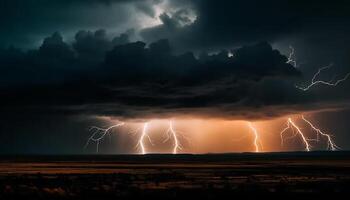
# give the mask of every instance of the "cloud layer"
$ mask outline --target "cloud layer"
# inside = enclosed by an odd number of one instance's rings
[[[331,103],[345,97],[327,98],[321,98],[317,100],[310,95],[302,92],[295,88],[294,82],[302,76],[301,72],[287,63],[287,58],[268,44],[264,42],[238,48],[231,52],[233,56],[229,56],[229,52],[224,50],[218,53],[210,55],[203,53],[197,58],[190,52],[174,55],[168,41],[164,39],[147,45],[142,42],[128,42],[128,36],[124,34],[111,39],[107,38],[104,29],[93,32],[83,30],[76,33],[75,40],[72,44],[65,43],[62,36],[57,32],[44,39],[39,49],[27,51],[13,48],[2,50],[0,56],[1,70],[1,110],[16,112],[27,110],[28,112],[47,113],[54,112],[72,114],[107,115],[124,118],[168,117],[182,115],[198,115],[204,117],[241,118],[268,118],[305,110],[312,110],[332,108]]]
[[[341,92],[350,86],[345,84],[334,90],[315,89],[306,93],[294,88],[304,78],[306,83],[315,69],[301,68],[297,69],[286,63],[286,57],[271,47],[270,43],[295,35],[300,36],[302,44],[318,47],[308,51],[301,51],[303,56],[319,61],[316,66],[335,60],[344,65],[342,70],[347,72],[349,62],[345,60],[350,43],[346,36],[349,31],[347,26],[349,20],[348,3],[342,1],[335,3],[307,1],[234,1],[217,2],[206,0],[179,1],[153,0],[141,1],[95,0],[84,1],[78,0],[52,1],[14,1],[3,1],[1,16],[8,19],[1,22],[1,26],[11,27],[0,34],[0,40],[23,45],[23,36],[31,36],[30,41],[42,41],[37,48],[24,49],[12,47],[0,49],[0,74],[1,110],[12,112],[25,110],[35,113],[57,112],[74,114],[109,115],[128,118],[157,117],[180,115],[196,115],[212,117],[237,118],[260,118],[273,117],[301,111],[316,111],[322,109],[347,108],[349,94]],[[57,32],[46,38],[42,37],[53,30],[59,30],[69,36],[64,40],[61,34]],[[104,29],[96,29],[97,26],[107,27],[111,34]],[[152,27],[144,26],[155,23],[160,23]],[[146,42],[136,42],[137,37]],[[313,41],[316,36],[321,43]],[[320,51],[326,45],[325,53]],[[26,34],[22,33],[18,27],[24,30]],[[205,52],[216,52],[209,55]]]

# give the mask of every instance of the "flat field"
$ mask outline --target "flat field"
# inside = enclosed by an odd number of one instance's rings
[[[85,155],[67,156],[0,156],[0,199],[11,199],[15,197],[30,199],[97,199],[162,198],[172,199],[179,198],[212,199],[242,196],[249,196],[264,195],[274,197],[280,197],[287,194],[306,198],[334,194],[345,194],[350,192],[350,152],[315,152],[309,153],[295,152],[293,153],[272,153],[252,154],[248,153],[236,154],[179,155],[112,155],[90,156]]]

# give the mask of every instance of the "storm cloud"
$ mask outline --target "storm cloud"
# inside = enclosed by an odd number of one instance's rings
[[[238,46],[249,43],[253,43],[261,41],[275,42],[290,37],[303,35],[305,40],[306,35],[317,35],[318,39],[328,39],[336,34],[339,38],[339,32],[345,32],[349,33],[350,5],[347,1],[340,0],[335,2],[329,1],[301,1],[275,0],[261,1],[257,0],[243,1],[223,1],[219,3],[215,1],[207,0],[192,1],[182,2],[182,7],[172,12],[165,13],[160,17],[162,24],[158,26],[145,29],[141,31],[141,34],[146,41],[154,41],[166,37],[180,49],[191,49],[196,50],[222,48],[233,46]],[[178,11],[192,11],[196,13],[196,20],[185,26],[176,26],[181,20],[176,17]],[[347,40],[345,36],[341,38]]]
[[[349,94],[342,92],[350,87],[347,83],[333,90],[322,87],[305,92],[299,90],[294,86],[306,84],[318,68],[332,62],[339,68],[325,73],[340,74],[347,73],[349,64],[347,57],[350,43],[348,38],[350,17],[349,4],[345,1],[329,2],[307,1],[235,1],[185,0],[172,1],[164,0],[92,0],[36,1],[6,0],[1,3],[0,11],[2,20],[0,26],[5,29],[0,34],[1,47],[0,53],[1,111],[11,112],[60,113],[99,115],[108,115],[127,118],[178,115],[194,115],[229,118],[262,118],[279,116],[296,112],[347,108]],[[276,46],[286,55],[289,43],[295,44],[296,56],[302,65],[297,69],[286,63],[287,59]]]
[[[167,117],[179,115],[226,118],[269,118],[307,110],[330,109],[340,105],[346,95],[339,95],[334,98],[316,98],[295,88],[295,82],[303,77],[301,72],[287,62],[287,57],[283,55],[277,50],[273,49],[270,44],[263,42],[241,47],[230,51],[233,56],[229,56],[229,51],[225,50],[212,54],[203,53],[197,57],[191,52],[175,55],[167,39],[163,39],[147,45],[143,42],[128,42],[128,36],[123,34],[112,39],[108,39],[104,30],[92,31],[80,31],[76,33],[75,40],[71,44],[64,41],[60,33],[55,33],[44,39],[42,45],[37,49],[26,51],[13,48],[2,50],[0,55],[2,87],[0,91],[2,96],[1,103],[1,110],[7,112],[58,113],[72,114],[105,115],[123,118],[134,118]]]

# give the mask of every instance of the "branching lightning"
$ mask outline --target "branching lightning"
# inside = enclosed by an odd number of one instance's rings
[[[125,123],[122,122],[115,125],[111,126],[107,128],[102,128],[95,126],[91,127],[90,130],[91,132],[92,130],[92,134],[89,138],[85,146],[85,148],[89,145],[91,141],[96,142],[97,149],[96,150],[98,153],[99,149],[99,144],[101,140],[103,140],[106,135],[110,135],[112,130],[115,128],[119,127],[124,125]]]
[[[167,142],[170,138],[173,138],[174,141],[173,154],[177,154],[179,149],[180,151],[182,148],[178,138],[178,134],[176,130],[175,130],[173,126],[173,122],[171,121],[169,121],[169,127],[165,133],[166,133],[167,137],[163,142],[163,143]]]
[[[261,145],[259,139],[259,135],[257,129],[253,126],[251,122],[248,122],[248,125],[249,127],[252,131],[254,135],[254,140],[255,152],[260,152],[259,145],[259,143],[261,147]]]
[[[305,87],[296,86],[296,88],[297,88],[303,91],[307,91],[311,88],[317,85],[325,85],[335,87],[342,82],[346,81],[350,76],[350,73],[348,73],[342,78],[334,81],[334,80],[329,81],[321,80],[317,80],[322,71],[327,70],[325,69],[329,69],[334,65],[332,64],[331,64],[324,67],[318,69],[318,70],[314,75],[312,79],[310,84]]]
[[[342,82],[346,81],[350,76],[350,73],[347,73],[344,77],[337,80],[333,80],[333,79],[329,81],[323,80],[319,80],[318,78],[322,71],[329,69],[333,67],[333,65],[332,63],[324,67],[319,68],[318,70],[314,75],[312,79],[310,84],[304,87],[300,86],[297,86],[295,87],[303,91],[307,91],[311,88],[317,85],[325,85],[334,87],[341,83]],[[295,49],[291,46],[289,46],[290,52],[288,56],[287,61],[286,63],[289,64],[293,65],[296,69],[298,66],[298,64],[295,57]]]
[[[341,149],[335,144],[335,143],[330,135],[323,132],[314,125],[302,115],[301,116],[302,120],[308,124],[312,129],[312,130],[316,132],[316,139],[311,139],[306,137],[304,133],[302,132],[300,127],[298,127],[294,121],[290,118],[287,119],[287,127],[280,132],[281,142],[282,147],[284,145],[284,141],[297,137],[299,135],[301,139],[305,146],[305,150],[307,151],[311,151],[312,146],[311,146],[310,142],[319,142],[320,140],[320,136],[326,138],[327,144],[327,150],[331,150],[333,151]],[[284,135],[288,130],[292,130],[292,136],[285,138]]]
[[[96,142],[96,151],[98,154],[99,150],[99,145],[100,143],[106,136],[111,134],[113,129],[120,127],[125,125],[124,121],[120,123],[116,124],[107,128],[102,128],[95,126],[91,127],[90,130],[91,132],[92,130],[92,134],[89,138],[85,146],[85,148],[92,142]],[[151,144],[153,145],[153,143],[151,139],[148,134],[147,130],[148,126],[148,122],[144,123],[140,138],[138,142],[137,147],[140,147],[140,150],[142,154],[146,154],[147,153],[146,148],[144,142],[145,137],[147,137]],[[142,128],[139,128],[129,133],[138,133],[141,129]]]
[[[299,135],[301,139],[305,146],[305,150],[308,151],[312,150],[311,149],[311,145],[309,143],[309,139],[306,138],[306,137],[299,127],[295,124],[291,118],[288,118],[287,121],[287,127],[283,129],[280,133],[281,138],[281,142],[282,146],[284,142],[284,136],[283,136],[286,131],[290,129],[291,130],[293,131],[293,136],[291,137],[297,137],[295,136]]]
[[[148,134],[147,130],[148,126],[148,122],[147,122],[145,123],[144,123],[141,136],[138,142],[138,145],[136,146],[140,146],[141,150],[141,154],[145,154],[147,153],[146,150],[144,142],[145,137],[147,137],[152,144],[153,144]]]
[[[177,154],[181,149],[182,151],[182,146],[180,142],[180,138],[185,139],[190,143],[190,141],[182,132],[175,129],[174,124],[172,120],[171,119],[168,123],[168,128],[166,132],[165,133],[167,137],[163,142],[164,143],[171,139],[174,141],[173,146],[172,152],[173,154]],[[97,153],[99,150],[100,141],[104,139],[106,136],[111,134],[112,130],[118,127],[125,125],[125,123],[123,122],[106,128],[102,128],[94,126],[90,128],[90,131],[92,131],[92,135],[89,138],[85,146],[86,148],[90,143],[91,141],[96,142],[97,146]],[[134,135],[140,133],[140,136],[137,143],[136,148],[138,148],[140,152],[140,154],[147,154],[147,150],[145,142],[146,138],[147,138],[152,146],[154,146],[154,144],[152,140],[149,135],[149,131],[148,130],[151,122],[145,122],[142,126],[136,129],[129,132],[128,133],[128,134],[132,133]]]
[[[188,144],[191,144],[191,140],[187,137],[185,135],[182,131],[176,130],[176,128],[174,126],[173,120],[172,122],[171,120],[167,123],[169,123],[169,127],[168,128],[165,132],[166,137],[163,141],[163,143],[167,142],[168,141],[171,139],[173,139],[173,148],[172,152],[173,154],[177,154],[179,151],[183,149],[182,145],[180,141],[185,139]]]
[[[317,128],[308,120],[302,115],[302,119],[317,133],[317,140],[318,142],[319,138],[320,135],[326,138],[327,142],[327,149],[330,150],[335,151],[340,149],[335,143],[332,139],[331,135],[327,134],[323,132],[319,129]]]

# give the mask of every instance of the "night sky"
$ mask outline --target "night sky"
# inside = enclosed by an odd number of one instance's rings
[[[193,153],[254,151],[251,135],[245,123],[252,122],[261,134],[261,141],[264,151],[303,151],[303,146],[298,138],[282,148],[279,133],[286,125],[288,116],[295,120],[310,138],[313,132],[300,118],[302,113],[319,128],[329,134],[342,150],[350,150],[350,118],[350,78],[340,82],[337,86],[318,84],[306,91],[300,90],[310,84],[315,73],[322,67],[331,66],[320,73],[318,79],[333,83],[344,78],[350,71],[350,3],[345,0],[324,1],[308,0],[246,0],[224,1],[202,0],[2,0],[0,4],[0,154],[83,154],[96,152],[93,144],[88,148],[83,148],[91,133],[90,126],[107,127],[121,121],[132,125],[114,131],[110,138],[100,144],[102,153],[137,153],[135,146],[140,134],[124,134],[146,122],[155,121],[150,131],[156,143],[151,152],[171,152],[171,143],[162,143],[162,133],[166,127],[167,120],[172,119],[191,141],[183,140],[183,152]],[[314,150],[325,150],[325,143],[312,144]],[[287,61],[293,48],[295,53],[290,56],[297,64]]]

